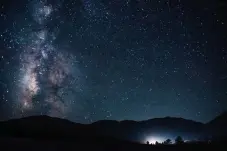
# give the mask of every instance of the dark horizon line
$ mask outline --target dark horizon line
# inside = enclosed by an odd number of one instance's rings
[[[18,120],[27,118],[44,117],[52,118],[56,119],[65,120],[75,124],[79,124],[87,125],[93,124],[101,121],[112,121],[120,123],[123,122],[144,122],[152,120],[165,119],[169,118],[174,119],[178,119],[190,121],[202,124],[207,124],[214,120],[218,117],[224,114],[227,114],[227,111],[223,111],[223,112],[209,121],[207,122],[201,122],[194,120],[180,117],[166,116],[162,117],[152,118],[145,120],[126,120],[128,119],[122,120],[110,120],[106,119],[108,120],[102,119],[104,120],[98,120],[90,123],[86,123],[86,124],[85,123],[75,122],[66,118],[57,117],[53,116],[45,115],[36,115],[26,116],[19,118],[13,118],[5,120],[0,120],[0,122],[5,122],[13,120]]]

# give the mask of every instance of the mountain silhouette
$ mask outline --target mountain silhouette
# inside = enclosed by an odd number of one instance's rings
[[[187,139],[198,137],[202,134],[201,132],[202,128],[203,130],[204,124],[190,120],[188,120],[181,118],[166,117],[164,118],[157,118],[144,121],[119,121],[121,122],[115,121],[99,121],[92,124],[91,125],[96,128],[94,129],[100,134],[108,136],[113,136],[117,138],[134,141],[140,141],[144,139],[147,135],[153,135],[157,134],[161,135],[170,134],[174,137],[181,135],[188,137],[190,137]]]
[[[195,139],[201,139],[215,137],[222,137],[227,136],[227,132],[225,128],[227,125],[227,111],[211,121],[205,124],[198,122],[181,118],[168,117],[162,118],[157,118],[144,121],[133,121],[127,120],[123,121],[105,120],[98,121],[91,124],[85,124],[75,123],[65,119],[56,118],[47,116],[35,116],[27,117],[19,119],[14,119],[0,122],[0,137],[18,137],[22,138],[47,139],[54,139],[75,140],[84,141],[88,138],[95,141],[100,139],[105,141],[114,139],[121,140],[139,142],[143,141],[146,136],[159,134],[164,136],[167,135],[167,139],[170,135],[174,138],[179,135],[186,139],[192,140]]]
[[[206,124],[206,133],[208,133],[213,137],[218,138],[227,139],[227,112],[223,112],[223,113],[212,120]]]

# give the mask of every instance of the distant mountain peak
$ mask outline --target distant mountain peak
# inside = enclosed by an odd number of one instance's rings
[[[220,116],[227,116],[227,111],[223,111],[225,112],[222,112]]]
[[[219,122],[226,122],[227,124],[227,111],[225,111],[219,115],[213,119],[213,120],[208,123],[209,124],[215,123],[220,124]]]
[[[13,136],[16,134],[28,137],[34,137],[39,136],[43,137],[47,135],[50,136],[55,136],[60,138],[65,137],[105,136],[109,136],[120,139],[135,141],[140,141],[144,135],[147,135],[151,133],[157,133],[169,135],[169,134],[176,135],[181,135],[186,137],[195,138],[202,136],[219,133],[223,134],[222,133],[226,126],[227,118],[227,112],[223,112],[220,116],[216,117],[214,120],[207,124],[202,123],[178,117],[172,117],[168,116],[161,118],[155,118],[147,120],[141,121],[125,120],[121,121],[111,120],[105,120],[97,121],[91,124],[81,124],[72,122],[68,120],[49,116],[45,115],[25,117],[20,119],[14,119],[4,122],[0,122],[0,132],[6,136]]]

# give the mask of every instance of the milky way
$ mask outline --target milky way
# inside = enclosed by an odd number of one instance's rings
[[[16,100],[18,104],[16,109],[20,111],[22,116],[25,115],[29,115],[28,112],[34,115],[33,111],[47,111],[40,114],[47,114],[51,116],[64,117],[66,116],[69,109],[70,100],[64,98],[65,92],[68,92],[70,87],[80,80],[81,76],[79,69],[76,69],[76,73],[74,72],[76,67],[75,62],[76,58],[71,55],[66,50],[62,51],[55,47],[53,43],[57,35],[48,31],[46,24],[53,14],[54,9],[52,5],[48,5],[46,1],[33,1],[32,5],[33,5],[31,15],[36,23],[36,29],[32,29],[31,32],[26,33],[27,37],[21,37],[20,35],[16,38],[21,39],[25,39],[26,43],[19,43],[23,49],[20,55],[20,70],[18,74],[19,81],[18,86],[17,92],[18,96]],[[74,91],[76,88],[75,86],[70,89]],[[44,107],[47,110],[43,110]]]
[[[227,29],[226,4],[218,1],[187,1],[177,0],[173,1],[159,0],[155,1],[133,0],[23,0],[17,2],[13,0],[1,0],[0,9],[0,120],[32,115],[46,115],[63,117],[76,122],[89,123],[99,120],[107,119],[114,120],[143,120],[168,116],[181,117],[198,121],[207,122],[227,109],[227,54],[226,37]]]

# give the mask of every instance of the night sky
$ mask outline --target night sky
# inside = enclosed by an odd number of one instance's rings
[[[203,0],[84,0],[1,0],[0,5],[0,120],[23,117],[33,115],[46,115],[69,119],[75,122],[88,123],[103,119],[116,120],[143,120],[160,117],[170,116],[186,118],[202,122],[207,122],[227,109],[227,10],[226,2],[215,0],[211,1]]]

